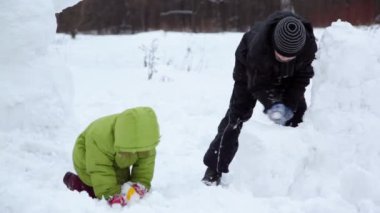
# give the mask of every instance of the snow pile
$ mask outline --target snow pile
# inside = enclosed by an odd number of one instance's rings
[[[1,89],[0,100],[0,131],[7,131],[18,129],[29,129],[33,131],[39,131],[46,134],[46,129],[56,129],[62,126],[65,122],[70,111],[70,104],[72,93],[72,87],[69,73],[62,60],[60,53],[48,47],[54,40],[56,26],[53,5],[52,1],[38,0],[32,2],[25,0],[16,0],[14,1],[2,1],[0,4],[0,24],[2,27],[0,34],[0,69]]]
[[[315,162],[308,177],[309,181],[313,179],[314,183],[306,181],[308,186],[317,186],[316,179],[323,183],[327,179],[331,188],[329,193],[342,198],[356,207],[359,212],[380,212],[380,172],[379,168],[380,156],[380,145],[378,141],[380,137],[380,100],[378,96],[380,89],[380,30],[362,29],[355,28],[346,22],[336,22],[326,29],[321,39],[318,57],[314,64],[316,74],[313,83],[311,102],[311,106],[306,119],[316,128],[311,130],[310,136],[313,140],[312,144],[316,151],[314,156]],[[312,175],[319,178],[310,178]],[[325,188],[319,185],[319,189]]]
[[[54,39],[55,25],[55,20],[51,18],[54,17],[53,5],[51,1],[37,0],[31,4],[30,1],[24,0],[17,0],[13,1],[2,1],[0,4],[0,23],[2,27],[0,34],[1,49],[0,56],[1,64],[10,63],[18,64],[33,57],[37,54],[41,54],[46,51],[47,47],[52,41]]]
[[[380,162],[380,146],[378,142],[380,137],[380,100],[378,96],[380,89],[380,30],[363,29],[357,28],[346,22],[337,21],[326,29],[320,41],[319,50],[317,60],[313,63],[316,74],[314,78],[311,96],[311,105],[306,117],[306,130],[309,142],[309,148],[313,150],[308,157],[303,172],[296,185],[301,186],[300,191],[305,195],[315,194],[319,196],[337,199],[343,201],[347,207],[346,211],[356,209],[360,212],[380,212],[380,168],[378,162]]]
[[[378,94],[380,90],[380,35],[379,31],[372,32],[355,28],[346,22],[335,22],[325,32],[320,43],[320,50],[318,54],[318,59],[314,64],[316,71],[316,75],[313,81],[312,100],[312,104],[310,113],[313,122],[317,128],[326,131],[340,132],[351,131],[360,132],[367,131],[370,133],[380,129],[378,126],[380,119],[380,100]]]

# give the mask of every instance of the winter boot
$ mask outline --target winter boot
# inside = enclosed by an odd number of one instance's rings
[[[73,191],[74,190],[82,191],[83,189],[82,182],[77,175],[74,174],[70,172],[66,172],[65,177],[64,175],[63,181],[67,187],[69,189]]]
[[[204,176],[202,180],[202,181],[205,185],[210,186],[215,185],[215,186],[219,185],[221,181],[222,173],[221,173],[209,168],[207,168]]]
[[[75,174],[70,172],[67,172],[64,177],[63,180],[64,183],[67,187],[69,189],[72,191],[76,191],[80,192],[85,191],[89,194],[90,197],[94,198],[96,197],[94,191],[92,187],[87,185],[81,181],[79,177]]]

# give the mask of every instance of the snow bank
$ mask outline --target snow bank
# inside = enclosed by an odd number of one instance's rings
[[[14,1],[1,1],[0,6],[0,24],[2,27],[0,34],[1,49],[0,50],[0,91],[0,118],[0,131],[7,131],[19,129],[43,130],[42,133],[50,132],[42,129],[58,128],[68,119],[67,116],[70,111],[70,103],[72,87],[70,77],[58,52],[49,48],[49,45],[54,41],[56,24],[55,23],[53,1],[37,0],[32,2],[25,0],[16,0]]]
[[[318,53],[318,60],[315,61],[314,66],[316,70],[316,75],[313,80],[312,99],[312,104],[309,113],[316,128],[326,131],[341,132],[352,131],[361,132],[366,131],[371,132],[379,130],[380,112],[380,100],[378,94],[380,90],[380,31],[373,32],[356,28],[346,22],[334,22],[331,27],[327,28],[320,42],[320,49]]]
[[[0,6],[0,23],[2,27],[0,34],[1,49],[0,56],[1,64],[7,63],[17,63],[27,61],[36,54],[40,54],[45,51],[47,47],[54,37],[55,27],[55,20],[50,17],[54,17],[52,1],[37,0],[32,2],[25,0],[16,0],[14,1],[1,1]]]
[[[380,137],[380,100],[378,94],[380,90],[380,30],[368,28],[357,28],[346,22],[337,21],[326,29],[320,41],[317,59],[313,64],[315,72],[311,94],[311,105],[306,117],[306,124],[311,125],[308,135],[310,142],[310,148],[314,149],[313,155],[308,157],[309,164],[305,170],[303,180],[298,181],[297,185],[301,184],[304,188],[303,193],[307,192],[311,189],[327,196],[333,196],[341,199],[357,208],[359,212],[380,212],[380,172],[379,168],[380,156],[380,146],[378,142]]]
[[[49,206],[52,199],[57,199],[50,183],[60,183],[62,169],[59,164],[63,165],[70,160],[65,149],[65,139],[57,137],[57,135],[65,135],[64,127],[66,122],[71,122],[71,115],[72,83],[71,76],[63,60],[64,56],[61,50],[57,50],[51,46],[55,39],[55,27],[54,8],[51,0],[16,0],[12,1],[0,1],[0,25],[2,29],[0,33],[0,144],[0,160],[1,164],[0,179],[0,212],[50,212],[41,208],[41,204]],[[59,208],[55,204],[53,209]]]

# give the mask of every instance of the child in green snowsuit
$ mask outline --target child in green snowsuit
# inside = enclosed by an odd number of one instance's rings
[[[103,196],[111,205],[116,203],[124,205],[134,196],[138,196],[142,198],[146,192],[150,189],[154,171],[156,153],[155,149],[159,142],[159,127],[155,113],[150,107],[139,107],[126,110],[121,113],[107,116],[97,119],[88,126],[85,131],[80,134],[75,143],[73,154],[74,167],[78,176],[68,171],[64,178],[64,182],[70,190],[83,191],[87,191],[91,197],[101,199]],[[128,182],[130,186],[126,193],[122,193],[121,185]]]

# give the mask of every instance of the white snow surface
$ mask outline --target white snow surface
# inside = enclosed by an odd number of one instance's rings
[[[0,2],[0,23],[3,29],[0,33],[0,212],[163,212],[208,212],[313,213],[380,213],[380,146],[378,142],[380,134],[380,100],[377,95],[380,90],[380,29],[376,27],[356,28],[345,22],[334,22],[329,28],[316,30],[319,47],[317,58],[313,63],[315,76],[307,94],[310,107],[305,116],[305,122],[298,128],[283,127],[271,123],[262,112],[262,106],[258,104],[251,120],[245,123],[240,138],[240,148],[230,168],[231,172],[223,176],[223,185],[218,187],[207,187],[200,182],[205,169],[201,159],[216,133],[217,126],[226,111],[233,86],[232,73],[235,49],[243,33],[200,34],[165,32],[160,31],[133,35],[113,36],[79,36],[74,40],[64,35],[55,35],[54,12],[70,1],[35,0],[32,4],[25,0]],[[90,122],[101,116],[119,112],[134,106],[152,106],[158,115],[162,138],[158,147],[155,173],[151,192],[144,199],[125,207],[109,207],[104,200],[92,200],[86,194],[69,191],[62,182],[64,172],[73,170],[71,155],[76,137]],[[148,80],[148,68],[144,67],[144,48],[149,50],[156,46],[153,80]]]

